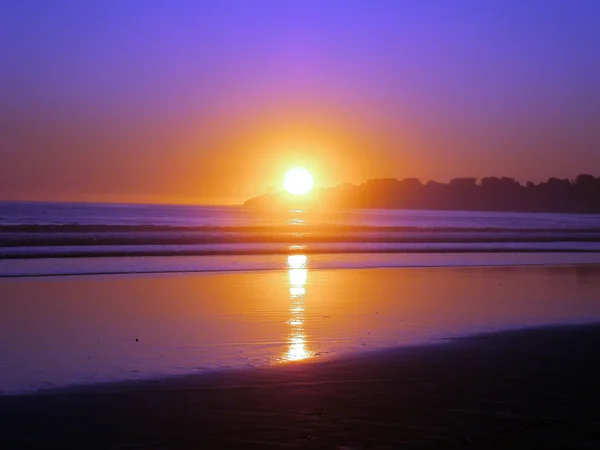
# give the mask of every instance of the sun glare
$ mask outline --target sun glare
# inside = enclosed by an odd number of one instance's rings
[[[309,171],[303,168],[296,167],[289,170],[286,174],[284,180],[284,189],[289,193],[293,195],[303,195],[309,192],[313,186],[313,178]]]

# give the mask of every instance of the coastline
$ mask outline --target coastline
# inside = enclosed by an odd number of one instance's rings
[[[430,345],[384,350],[362,355],[350,355],[326,361],[293,363],[278,366],[148,381],[140,381],[64,390],[38,395],[0,397],[0,444],[5,448],[212,448],[454,448],[590,448],[600,443],[597,415],[600,390],[597,380],[600,375],[600,324],[543,327],[481,334]]]
[[[278,270],[286,268],[286,255],[281,254],[193,256],[132,256],[64,258],[30,258],[0,259],[0,278],[20,278],[54,276],[134,275],[140,274],[215,273]],[[369,253],[351,254],[337,253],[309,254],[310,260],[308,266],[311,270],[340,269],[416,268],[501,267],[548,266],[587,266],[600,264],[600,252],[471,252],[425,253]]]

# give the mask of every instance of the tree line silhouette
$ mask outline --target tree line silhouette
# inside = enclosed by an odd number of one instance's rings
[[[581,174],[573,180],[552,178],[538,184],[529,181],[524,185],[512,178],[504,177],[486,177],[479,180],[473,177],[456,178],[447,183],[429,181],[425,184],[415,178],[399,180],[394,178],[372,179],[360,185],[346,184],[320,189],[305,198],[293,198],[281,192],[271,192],[246,201],[246,205],[264,207],[285,206],[292,203],[304,206],[323,206],[335,208],[377,208],[402,209],[469,210],[539,212],[600,213],[600,179],[588,174]]]

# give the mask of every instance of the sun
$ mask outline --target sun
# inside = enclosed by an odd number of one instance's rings
[[[303,195],[309,192],[313,186],[313,178],[309,171],[303,168],[296,167],[289,170],[286,174],[284,180],[284,189],[289,193],[293,195]]]

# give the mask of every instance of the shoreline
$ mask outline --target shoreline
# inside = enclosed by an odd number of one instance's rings
[[[256,273],[276,271],[285,272],[290,269],[283,267],[274,269],[253,269],[231,270],[215,269],[201,270],[176,270],[133,272],[95,272],[44,274],[36,274],[0,275],[0,279],[48,278],[59,277],[87,277],[104,276],[171,275],[218,274],[243,273]],[[391,269],[479,269],[506,268],[506,269],[554,267],[558,268],[575,267],[592,267],[596,266],[600,267],[600,261],[596,262],[560,263],[528,263],[473,265],[466,264],[462,265],[444,266],[440,265],[406,266],[384,266],[350,267],[310,267],[311,271],[367,270]]]
[[[189,255],[167,256],[129,256],[101,257],[91,256],[79,258],[36,258],[0,259],[0,279],[36,278],[109,275],[151,275],[259,272],[278,270],[287,270],[285,257],[289,254],[253,255],[224,255],[195,257]],[[427,253],[372,253],[346,254],[340,253],[306,254],[310,257],[309,270],[406,269],[520,267],[565,266],[589,266],[600,265],[600,252],[566,252],[517,252]],[[360,256],[360,261],[356,260],[356,255]]]
[[[463,254],[485,253],[490,254],[515,253],[527,254],[534,253],[559,253],[600,254],[600,241],[566,241],[529,243],[507,241],[502,243],[409,243],[405,244],[387,243],[298,244],[294,242],[283,244],[213,244],[181,246],[199,248],[183,248],[174,250],[167,245],[128,246],[115,246],[111,249],[105,248],[111,246],[65,247],[56,246],[46,247],[5,247],[0,253],[0,260],[70,259],[124,257],[165,257],[188,256],[260,256],[299,254],[315,255],[330,254]],[[210,249],[211,246],[221,247],[217,249]],[[253,247],[247,249],[241,247]]]
[[[430,352],[443,352],[446,348],[453,352],[454,347],[481,348],[491,343],[494,345],[525,337],[549,339],[553,333],[562,334],[596,332],[600,335],[600,321],[595,320],[588,322],[554,323],[535,326],[503,329],[470,334],[441,337],[434,341],[390,347],[359,349],[344,353],[319,355],[318,357],[296,361],[281,361],[254,367],[230,367],[198,373],[150,376],[146,378],[70,385],[39,389],[34,391],[11,393],[0,393],[0,399],[10,397],[27,397],[73,395],[83,395],[98,393],[179,388],[215,380],[222,377],[253,376],[268,371],[291,370],[295,367],[306,366],[309,371],[311,366],[330,365],[334,366],[359,365],[372,362],[378,364],[385,363],[389,359],[414,357],[420,353],[426,355]]]
[[[600,323],[546,326],[479,334],[434,344],[402,347],[320,361],[294,363],[266,368],[243,369],[157,380],[124,382],[43,393],[0,397],[0,444],[5,448],[123,448],[211,448],[218,445],[227,448],[475,448],[580,448],[600,444],[597,416],[600,390],[597,380],[600,375]]]

